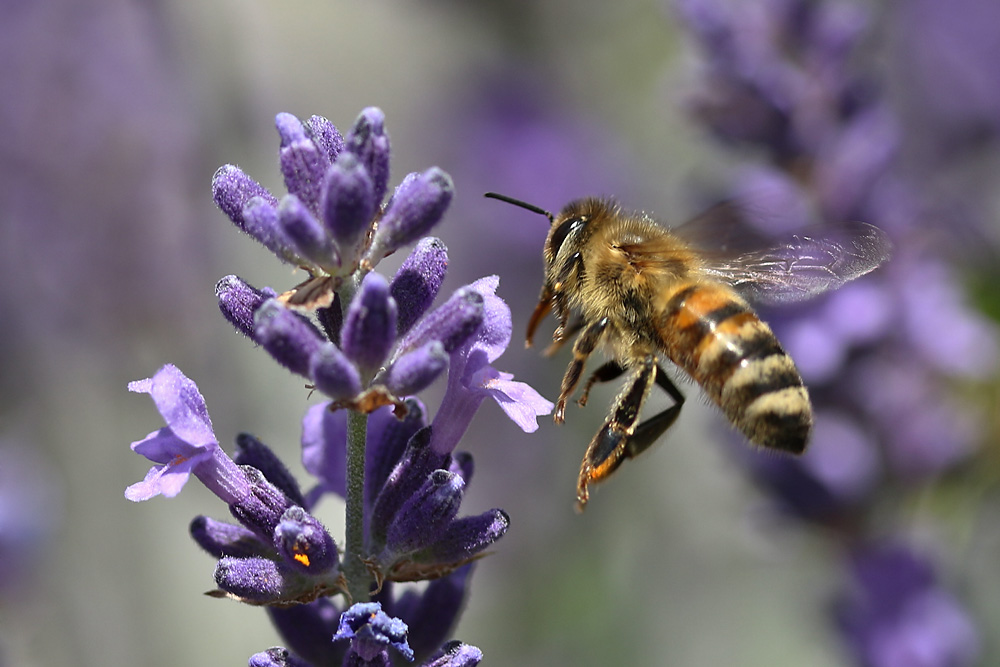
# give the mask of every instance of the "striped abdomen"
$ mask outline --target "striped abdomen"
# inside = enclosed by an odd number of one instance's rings
[[[812,413],[808,395],[793,361],[784,351],[769,327],[761,321],[745,302],[725,286],[711,283],[688,283],[681,285],[668,297],[660,324],[661,337],[667,356],[697,381],[728,418],[751,442],[766,447],[801,453],[805,447],[812,423]]]

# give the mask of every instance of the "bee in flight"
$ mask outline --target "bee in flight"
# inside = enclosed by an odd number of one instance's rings
[[[889,257],[891,245],[884,232],[863,222],[831,228],[821,237],[797,236],[778,246],[717,259],[643,215],[624,212],[611,200],[589,198],[571,202],[557,215],[504,195],[488,192],[486,196],[547,216],[551,226],[544,245],[545,280],[527,328],[527,346],[544,317],[553,311],[558,321],[549,355],[578,331],[553,418],[563,423],[566,403],[580,383],[588,356],[602,343],[613,357],[590,374],[577,403],[584,406],[593,384],[628,377],[605,422],[587,447],[577,483],[577,508],[582,511],[589,497],[588,486],[609,477],[625,459],[637,456],[651,446],[676,420],[685,399],[660,364],[665,358],[688,374],[750,442],[763,447],[799,454],[805,449],[813,421],[809,396],[793,360],[785,352],[768,325],[759,318],[747,302],[772,303],[800,301],[838,287],[875,269]],[[665,390],[674,404],[639,424],[640,411],[654,384]]]

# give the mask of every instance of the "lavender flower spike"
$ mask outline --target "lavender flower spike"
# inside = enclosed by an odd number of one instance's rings
[[[168,425],[131,444],[132,450],[159,464],[150,469],[144,480],[128,487],[125,493],[126,498],[135,501],[147,500],[157,495],[176,496],[193,473],[213,492],[229,504],[248,496],[250,486],[243,471],[222,451],[214,434],[204,399],[195,384],[173,365],[167,364],[151,378],[130,383],[128,389],[133,392],[149,394]]]

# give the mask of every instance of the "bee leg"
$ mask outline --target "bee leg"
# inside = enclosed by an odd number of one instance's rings
[[[613,473],[624,459],[633,456],[629,451],[629,442],[635,430],[640,412],[657,376],[657,366],[655,357],[651,355],[645,358],[642,364],[633,373],[629,382],[619,396],[607,421],[594,437],[589,445],[582,464],[578,480],[577,495],[577,511],[583,511],[589,497],[588,484],[601,481]]]
[[[529,320],[526,335],[525,347],[531,347],[534,334],[538,326],[541,322],[551,310],[553,306],[553,292],[550,286],[546,283],[543,287],[537,304]]]
[[[583,261],[581,252],[577,252],[572,255],[562,266],[551,289],[551,297],[552,305],[559,322],[558,326],[553,335],[554,343],[561,344],[570,334],[567,330],[567,323],[570,313],[567,297],[566,284],[571,279],[579,279],[583,272]]]
[[[579,382],[587,359],[597,346],[608,324],[608,318],[603,319],[585,325],[582,332],[573,344],[573,359],[570,363],[562,380],[561,390],[554,416],[555,423],[560,423],[564,422],[565,404]]]
[[[632,435],[627,439],[625,455],[628,458],[633,458],[647,449],[668,429],[672,426],[679,414],[685,399],[661,367],[657,365],[655,383],[667,392],[674,401],[674,405],[648,419],[637,427]]]
[[[587,381],[581,396],[576,402],[582,407],[586,405],[592,386],[598,382],[602,383],[611,381],[620,377],[625,370],[617,361],[609,361],[594,371]]]
[[[582,319],[576,319],[566,327],[559,327],[553,337],[553,342],[543,351],[543,356],[549,357],[552,356],[561,349],[567,340],[581,330],[586,322]]]

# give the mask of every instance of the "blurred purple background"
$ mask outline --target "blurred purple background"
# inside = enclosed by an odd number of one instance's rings
[[[262,611],[201,595],[213,586],[212,564],[186,536],[191,516],[225,512],[203,488],[188,489],[176,499],[133,505],[122,493],[148,466],[127,447],[160,424],[152,405],[124,387],[171,361],[199,384],[224,447],[242,430],[256,434],[296,466],[301,417],[312,400],[298,380],[234,333],[215,307],[214,281],[229,273],[283,290],[300,279],[237,231],[211,203],[210,181],[217,166],[234,162],[274,191],[281,191],[274,114],[323,115],[345,129],[365,105],[384,109],[393,147],[392,182],[436,163],[456,181],[457,199],[437,232],[451,251],[445,293],[492,272],[514,314],[515,338],[501,366],[554,399],[567,358],[546,359],[518,342],[540,289],[544,219],[481,197],[491,189],[555,210],[579,195],[611,195],[668,223],[682,222],[716,197],[777,182],[761,150],[719,142],[704,125],[706,104],[716,124],[727,118],[718,97],[705,98],[704,57],[670,3],[534,2],[148,2],[7,2],[0,11],[0,397],[0,665],[102,665],[238,664],[279,641]],[[859,426],[835,401],[817,438],[843,444],[847,457],[817,454],[803,465],[835,493],[880,500],[864,514],[867,535],[906,538],[933,556],[937,575],[973,620],[982,664],[1000,662],[1000,558],[998,381],[991,325],[966,302],[998,315],[1000,71],[1000,10],[992,0],[866,4],[862,24],[848,7],[817,42],[831,53],[850,45],[852,76],[876,86],[887,116],[868,116],[852,136],[814,151],[828,178],[826,212],[866,216],[904,244],[884,277],[794,314],[781,334],[790,350],[802,349],[803,375],[865,389],[852,399],[889,424]],[[571,406],[562,428],[545,419],[536,434],[524,435],[493,405],[483,407],[461,446],[476,456],[477,478],[463,507],[469,514],[499,505],[511,515],[511,531],[475,572],[469,605],[456,634],[496,665],[853,665],[831,622],[830,603],[852,576],[827,528],[804,528],[774,510],[773,500],[798,497],[753,483],[717,415],[688,383],[684,416],[656,448],[594,492],[585,516],[572,512],[579,459],[617,387],[597,387],[586,411]],[[892,152],[894,173],[920,192],[920,225],[893,180],[859,210],[836,211],[843,190],[857,192],[888,158]],[[741,48],[760,53],[768,47],[766,13],[793,0],[743,0],[751,9]],[[859,367],[838,347],[863,345],[881,339]],[[319,515],[340,535],[340,507],[328,506]],[[752,131],[772,134],[778,120],[761,112]],[[876,437],[914,444],[870,454]],[[811,72],[826,86],[840,73],[820,68]],[[798,128],[822,125],[823,117],[797,116]],[[850,93],[862,104],[876,94],[862,85]],[[685,0],[689,12],[716,4]],[[905,344],[884,342],[897,327]]]

